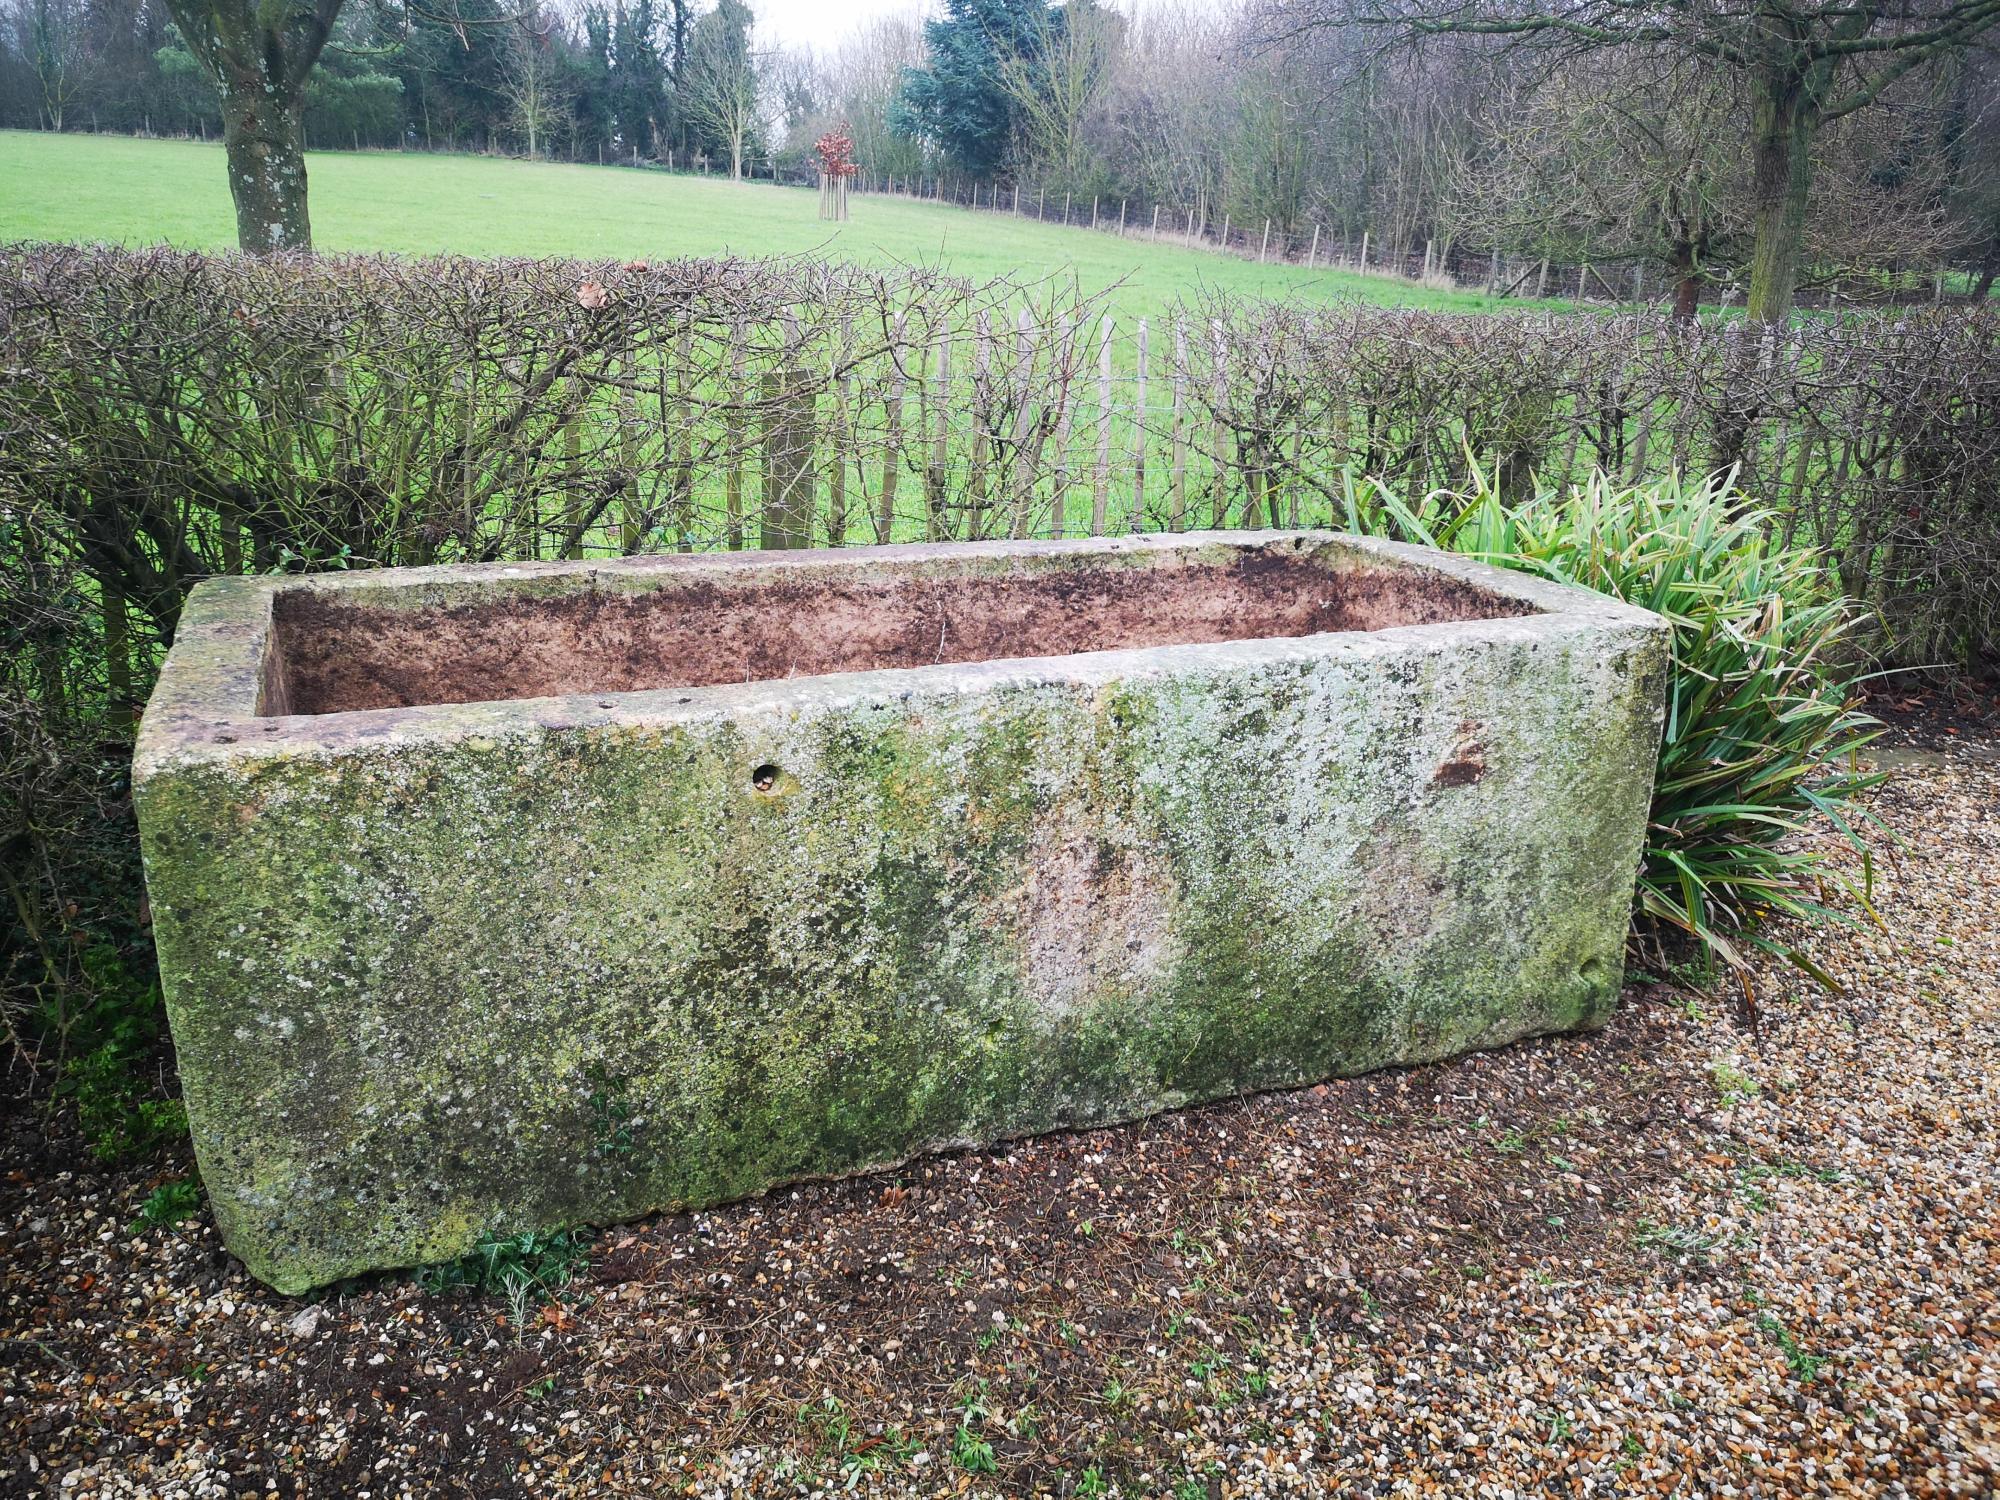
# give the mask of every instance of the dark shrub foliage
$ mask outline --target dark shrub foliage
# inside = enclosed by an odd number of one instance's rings
[[[0,1015],[18,1046],[58,1065],[104,1153],[144,1151],[174,1121],[137,1108],[160,1028],[126,790],[132,719],[192,584],[212,573],[1185,527],[1341,524],[1351,479],[1368,474],[1406,497],[1463,481],[1467,453],[1490,462],[1495,491],[1513,500],[1602,471],[1628,484],[1727,467],[1784,543],[1824,547],[1835,586],[1875,610],[1873,647],[1901,663],[1992,663],[2000,653],[2000,315],[1966,310],[1805,323],[1781,336],[1607,316],[1495,318],[1201,302],[1108,333],[1101,304],[1057,283],[972,285],[937,273],[784,262],[607,263],[200,256],[162,249],[0,247],[0,777]]]

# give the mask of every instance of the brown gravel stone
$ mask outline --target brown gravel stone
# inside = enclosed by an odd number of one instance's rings
[[[902,1171],[606,1232],[566,1304],[514,1328],[502,1303],[380,1278],[306,1306],[263,1291],[222,1254],[204,1220],[132,1237],[137,1205],[185,1162],[104,1174],[35,1118],[7,1121],[0,1200],[0,1491],[65,1495],[501,1495],[1090,1494],[1138,1496],[1445,1495],[1988,1496],[2000,1489],[2000,760],[1990,737],[1968,732],[1902,757],[1877,809],[1903,841],[1878,853],[1873,924],[1802,935],[1845,990],[1832,996],[1780,966],[1757,974],[1761,1038],[1732,997],[1637,983],[1608,1031],[989,1152],[930,1158]]]

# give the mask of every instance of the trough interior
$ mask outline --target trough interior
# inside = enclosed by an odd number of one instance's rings
[[[418,590],[287,588],[274,598],[275,647],[264,694],[266,714],[311,714],[577,694],[603,694],[1132,648],[1283,637],[1512,616],[1528,612],[1520,602],[1423,568],[1357,565],[1334,552],[1251,548],[1228,559],[1169,553],[1139,559],[1082,555],[1003,569],[858,565],[834,570],[777,568],[671,569],[610,585],[579,572],[573,588],[502,579],[439,604]]]

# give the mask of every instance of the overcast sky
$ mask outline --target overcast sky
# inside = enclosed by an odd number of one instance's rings
[[[857,28],[863,22],[882,15],[923,13],[926,9],[921,0],[747,0],[757,19],[759,44],[765,47],[805,45],[824,51]],[[1130,11],[1144,8],[1149,0],[1113,0],[1114,8]]]
[[[918,13],[923,7],[912,0],[748,0],[757,19],[759,44],[767,47],[807,45],[823,51],[865,21],[881,15]]]

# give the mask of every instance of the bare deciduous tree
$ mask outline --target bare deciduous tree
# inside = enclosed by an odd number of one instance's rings
[[[1120,163],[1140,195],[1184,206],[1194,230],[1219,216],[1234,95],[1232,76],[1237,44],[1230,19],[1187,5],[1159,4],[1139,14],[1132,23],[1106,91],[1102,117],[1108,138],[1098,146],[1099,153]]]
[[[509,119],[530,158],[540,157],[544,141],[564,102],[551,42],[557,19],[537,4],[530,4],[506,20],[498,88],[507,107]]]
[[[721,0],[716,9],[700,17],[695,23],[680,87],[682,101],[694,123],[721,143],[730,155],[732,179],[742,179],[744,159],[762,118],[762,65],[751,44],[752,14],[742,0]]]
[[[83,0],[15,0],[10,18],[16,48],[28,62],[34,79],[36,113],[44,129],[63,130],[67,108],[84,86],[89,57],[89,29]]]
[[[1631,49],[1568,59],[1563,66],[1522,78],[1487,110],[1475,150],[1461,165],[1444,210],[1455,230],[1509,251],[1546,255],[1560,262],[1662,262],[1670,269],[1677,317],[1693,317],[1705,283],[1734,282],[1752,254],[1756,224],[1744,106],[1727,76],[1673,49]],[[1944,169],[1920,165],[1936,133],[1905,108],[1883,108],[1839,122],[1822,133],[1817,149],[1815,195],[1802,231],[1806,258],[1820,275],[1936,257],[1952,244],[1954,231],[1936,188]]]
[[[1100,100],[1122,44],[1125,24],[1123,17],[1090,0],[1071,0],[1059,10],[1039,12],[1031,47],[1002,59],[1001,78],[1018,111],[1027,158],[1047,182],[1065,191],[1082,191],[1094,156],[1085,130]]]
[[[1643,52],[1628,58],[1589,57],[1536,77],[1519,79],[1489,110],[1476,152],[1461,163],[1446,204],[1446,217],[1456,231],[1506,251],[1543,255],[1561,262],[1663,261],[1671,270],[1676,316],[1693,317],[1713,257],[1727,254],[1744,226],[1733,214],[1732,186],[1743,166],[1735,103],[1725,80],[1673,53]]]
[[[1775,322],[1787,317],[1800,273],[1816,148],[1828,124],[1874,105],[1895,81],[2000,24],[2000,0],[1762,0],[1748,8],[1725,0],[1690,0],[1667,6],[1638,5],[1629,0],[1287,0],[1283,30],[1310,30],[1361,22],[1387,28],[1406,39],[1458,33],[1509,38],[1518,45],[1574,55],[1641,47],[1674,49],[1726,72],[1740,88],[1751,113],[1751,198],[1754,238],[1749,268],[1749,312],[1756,319]]]

